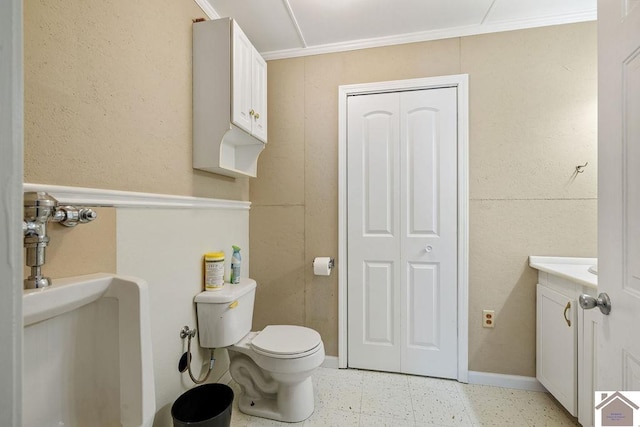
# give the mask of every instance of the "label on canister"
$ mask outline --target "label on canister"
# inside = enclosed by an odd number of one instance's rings
[[[224,284],[224,252],[213,252],[209,253],[206,253],[204,257],[204,284],[205,290],[221,290]]]

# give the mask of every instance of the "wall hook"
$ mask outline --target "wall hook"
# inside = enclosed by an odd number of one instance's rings
[[[583,173],[585,168],[587,167],[588,163],[587,161],[584,165],[579,165],[575,167],[576,173]]]

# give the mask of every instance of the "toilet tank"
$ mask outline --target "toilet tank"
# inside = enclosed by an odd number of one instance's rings
[[[241,278],[240,283],[236,284],[225,283],[221,290],[213,291],[204,291],[195,296],[194,301],[196,305],[198,324],[198,333],[200,346],[204,348],[217,348],[226,347],[236,343],[251,331],[256,284],[253,279]]]

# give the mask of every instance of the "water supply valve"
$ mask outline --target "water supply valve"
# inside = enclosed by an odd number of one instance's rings
[[[52,282],[49,278],[42,275],[42,267],[45,263],[45,249],[49,242],[49,238],[47,234],[47,226],[49,222],[56,222],[68,227],[73,227],[80,223],[86,223],[94,220],[97,216],[96,212],[88,208],[79,208],[72,206],[58,206],[58,202],[55,198],[44,192],[24,192],[24,216],[22,226],[26,251],[26,263],[31,269],[31,274],[24,282],[25,289],[41,288],[49,286]]]
[[[79,223],[86,223],[94,220],[97,216],[96,212],[91,209],[87,208],[78,208],[71,206],[63,206],[58,208],[57,215],[59,211],[63,215],[63,219],[59,220],[60,224],[69,227],[75,227]]]

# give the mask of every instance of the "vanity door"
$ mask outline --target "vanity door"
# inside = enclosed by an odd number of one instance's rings
[[[577,304],[576,300],[546,286],[537,284],[537,324],[536,377],[547,389],[573,416],[577,416],[577,317],[576,313]]]

